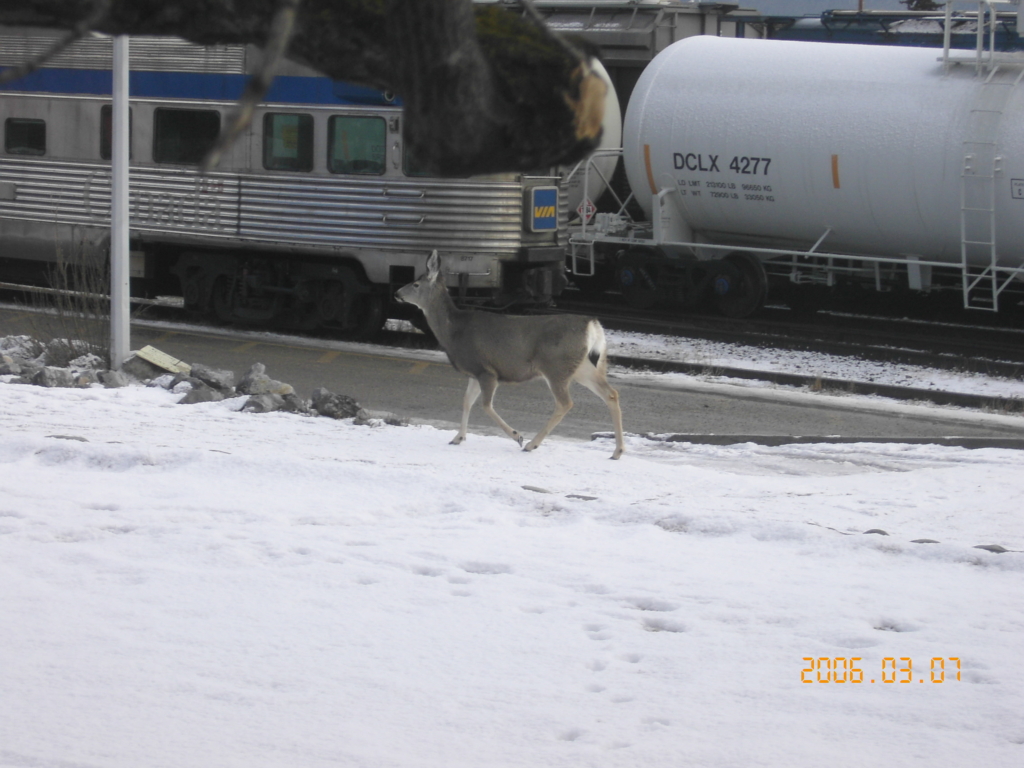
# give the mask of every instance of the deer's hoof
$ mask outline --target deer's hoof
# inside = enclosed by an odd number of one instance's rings
[[[524,440],[523,436],[518,433],[513,433],[513,438],[520,446],[521,447],[523,446]]]
[[[525,452],[529,452],[534,450],[540,445],[532,441],[522,448]]]
[[[609,459],[616,460],[620,459],[623,452],[622,450],[616,450]]]
[[[458,445],[462,443],[466,437],[462,436],[457,436],[451,440],[449,444],[452,445]]]

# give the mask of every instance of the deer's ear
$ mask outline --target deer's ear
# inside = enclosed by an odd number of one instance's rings
[[[431,254],[427,261],[428,279],[434,281],[437,279],[440,273],[440,259],[437,250],[434,250]]]

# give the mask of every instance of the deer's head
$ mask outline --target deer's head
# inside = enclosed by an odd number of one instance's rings
[[[395,297],[398,301],[412,304],[422,309],[426,309],[432,296],[436,295],[439,285],[442,291],[446,289],[441,278],[440,259],[435,249],[427,260],[427,272],[422,275],[415,281],[403,287],[396,292]]]

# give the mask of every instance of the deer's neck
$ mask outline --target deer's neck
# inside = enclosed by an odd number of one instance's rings
[[[461,311],[456,306],[452,300],[446,288],[434,292],[429,305],[425,311],[425,316],[430,327],[442,347],[448,350],[450,346]]]

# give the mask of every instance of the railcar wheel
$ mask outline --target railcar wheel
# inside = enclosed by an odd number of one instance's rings
[[[625,253],[620,259],[615,271],[616,281],[626,301],[631,307],[642,310],[650,309],[662,299],[662,293],[659,283],[659,270],[655,259],[649,252],[633,250]]]
[[[378,333],[386,322],[386,304],[383,295],[351,268],[347,266],[340,266],[334,273],[334,279],[319,284],[312,299],[312,309],[323,325],[342,338],[354,340],[368,339]]]
[[[768,280],[763,266],[759,260],[748,252],[735,252],[724,257],[722,267],[714,279],[713,284],[715,305],[720,313],[730,318],[743,318],[755,313],[764,306],[768,288]]]
[[[374,292],[369,292],[356,295],[350,306],[347,328],[341,334],[343,338],[354,340],[365,340],[376,336],[382,329],[386,320],[386,302],[381,294]]]
[[[231,280],[227,276],[221,275],[214,280],[211,295],[211,301],[214,319],[222,323],[229,323],[233,322],[235,318],[231,293]]]

